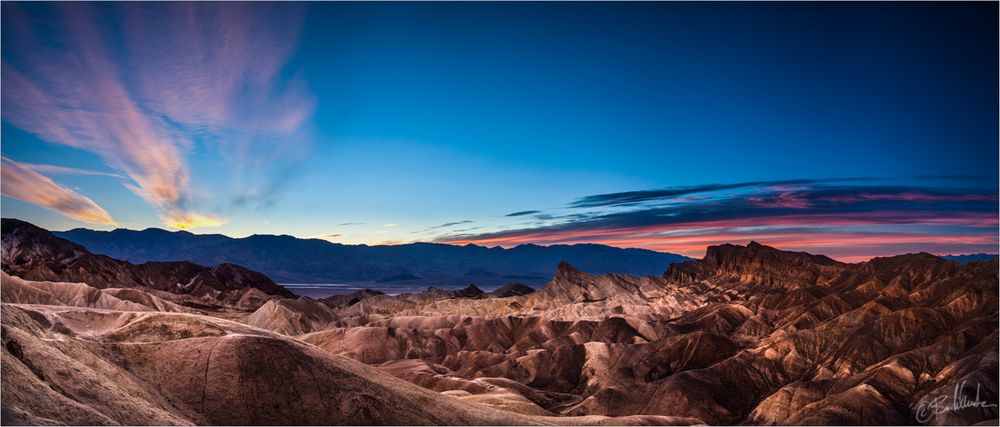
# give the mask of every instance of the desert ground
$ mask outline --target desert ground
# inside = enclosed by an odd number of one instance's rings
[[[783,251],[758,244],[712,246],[703,259],[669,265],[660,276],[590,275],[563,262],[552,280],[539,289],[508,287],[488,294],[474,287],[393,295],[364,291],[320,300],[294,296],[268,279],[237,267],[211,268],[174,263],[134,265],[94,254],[32,225],[5,221],[3,230],[2,321],[2,420],[4,424],[245,424],[572,425],[633,424],[996,424],[998,367],[998,262],[960,264],[927,254],[909,254],[846,265],[823,256]],[[950,407],[933,404],[944,396]]]

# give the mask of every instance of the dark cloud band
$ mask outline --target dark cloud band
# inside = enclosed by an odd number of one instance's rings
[[[507,214],[506,217],[513,217],[529,215],[539,213],[542,211],[534,210],[527,210],[525,211],[520,211]]]

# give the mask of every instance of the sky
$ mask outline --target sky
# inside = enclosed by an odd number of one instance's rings
[[[756,241],[785,249],[822,253],[847,262],[920,250],[937,254],[998,252],[998,36],[996,3],[73,3],[2,3],[2,213],[54,230],[158,227],[228,235],[285,234],[342,243],[394,244],[418,241],[509,246],[520,244],[597,243],[702,256],[707,245]]]

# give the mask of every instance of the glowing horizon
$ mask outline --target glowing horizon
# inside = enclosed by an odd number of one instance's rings
[[[163,228],[229,235],[285,234],[347,244],[470,243],[489,245],[596,243],[700,256],[709,244],[756,242],[850,260],[922,251],[938,254],[997,253],[1000,230],[998,118],[995,4],[865,3],[826,4],[542,3],[3,3],[2,67],[2,213],[51,229]]]

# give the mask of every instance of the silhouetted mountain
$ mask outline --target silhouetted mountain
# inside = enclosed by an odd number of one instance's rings
[[[520,283],[513,283],[497,289],[489,293],[497,297],[503,298],[508,297],[526,295],[535,292],[535,289]]]
[[[389,283],[402,280],[407,283],[454,287],[472,283],[489,286],[519,282],[531,285],[543,285],[554,273],[559,262],[564,260],[589,273],[625,273],[637,275],[659,274],[671,263],[685,261],[689,258],[678,255],[639,249],[624,249],[592,244],[542,246],[529,244],[507,249],[498,247],[490,248],[473,245],[458,246],[443,244],[422,243],[388,246],[344,245],[317,239],[299,239],[291,236],[255,235],[244,238],[232,238],[221,235],[198,235],[183,231],[173,232],[152,228],[140,231],[119,229],[110,232],[78,229],[54,233],[58,236],[82,245],[94,252],[137,263],[152,261],[187,261],[203,264],[234,263],[262,272],[277,281],[287,283]]]
[[[202,295],[256,288],[268,294],[286,297],[295,296],[290,291],[276,284],[263,274],[233,264],[225,263],[210,267],[184,261],[168,262],[148,262],[137,265],[102,255],[95,255],[82,246],[58,237],[46,230],[23,221],[4,218],[2,222],[3,272],[28,280],[85,283],[96,288],[148,288],[182,294]]]
[[[370,297],[380,295],[386,295],[382,292],[377,290],[367,289],[360,290],[345,294],[335,294],[319,300],[332,308],[341,308],[350,306]]]
[[[998,259],[998,254],[977,253],[979,254],[953,255],[945,255],[940,257],[942,258],[958,262],[963,264],[971,262],[987,262]]]

